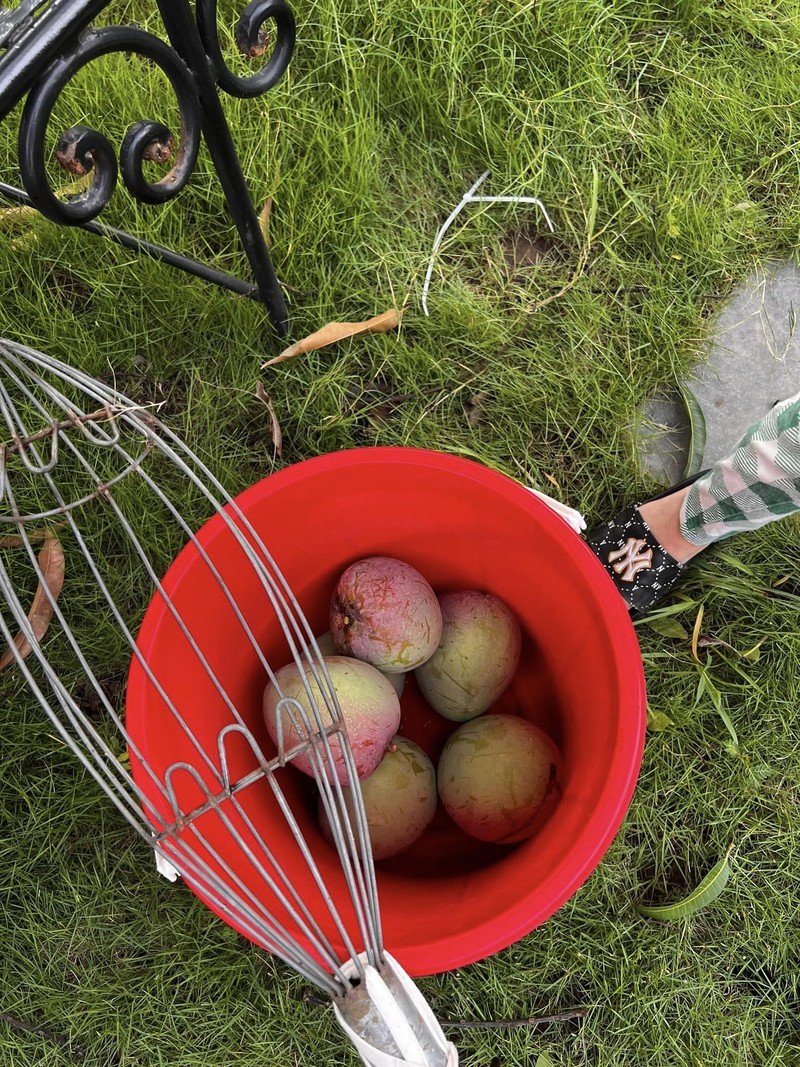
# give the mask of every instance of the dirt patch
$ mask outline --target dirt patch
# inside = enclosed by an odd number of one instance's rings
[[[500,240],[506,269],[509,276],[513,276],[522,268],[533,266],[548,258],[555,258],[555,249],[554,242],[545,235],[539,233],[532,227],[524,227],[517,230],[510,231]]]

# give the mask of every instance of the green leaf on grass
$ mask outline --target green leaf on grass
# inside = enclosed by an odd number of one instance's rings
[[[701,698],[705,691],[707,684],[707,675],[705,671],[701,671],[694,702],[695,708],[699,703]]]
[[[662,732],[672,725],[673,721],[663,712],[653,712],[648,710],[646,724],[647,729],[652,732]]]
[[[656,619],[687,612],[696,606],[696,602],[688,598],[683,598],[666,607],[660,608],[648,614],[645,620],[647,622]]]
[[[684,480],[691,477],[701,471],[706,441],[706,427],[705,418],[701,406],[693,393],[685,384],[678,388],[685,405],[689,422],[690,436],[689,448],[683,475]]]
[[[761,638],[752,648],[745,652],[741,653],[741,657],[751,662],[757,662],[760,658],[760,649],[766,638]]]
[[[692,892],[683,900],[674,904],[657,906],[635,905],[635,909],[644,916],[664,921],[672,921],[688,917],[710,904],[718,898],[727,884],[730,876],[729,856],[732,850],[732,846],[724,856]]]
[[[645,624],[654,631],[664,636],[685,639],[689,637],[688,632],[682,624],[673,618],[665,617],[645,620]]]
[[[538,1057],[536,1061],[535,1067],[553,1067],[552,1061],[546,1053],[541,1053]]]
[[[758,580],[760,576],[754,568],[748,565],[729,552],[718,551],[714,553],[716,559],[723,562],[728,566],[745,574],[749,577]]]
[[[730,735],[733,743],[734,754],[738,754],[739,750],[739,745],[738,736],[732,721],[726,710],[720,705],[717,708],[718,713]]]
[[[716,711],[730,735],[736,754],[739,750],[738,736],[732,721],[723,703],[723,695],[710,678],[707,669],[701,668],[695,699],[694,706],[698,705],[704,693],[708,693]],[[752,680],[747,680],[752,684]]]
[[[723,704],[723,698],[721,693],[708,677],[706,679],[706,689],[711,697],[714,706],[730,735],[737,752],[739,748],[738,736],[728,713]]]

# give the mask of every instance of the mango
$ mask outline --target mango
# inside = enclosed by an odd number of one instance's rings
[[[406,673],[391,673],[387,671],[382,671],[382,673],[395,690],[399,698],[401,697],[405,687],[406,677]]]
[[[541,730],[521,717],[492,714],[468,722],[457,729],[447,741],[438,764],[437,781],[439,795],[446,810],[455,823],[469,835],[483,841],[506,844],[522,841],[538,828],[540,809],[558,788],[561,759],[554,742]]]
[[[434,818],[437,804],[436,774],[432,763],[426,754],[413,742],[398,735],[394,737],[385,756],[376,770],[360,783],[373,857],[377,861],[391,857],[406,849],[419,838]],[[319,821],[324,835],[332,845],[333,837],[321,797],[318,806]],[[343,789],[348,814],[354,830],[356,826],[353,807],[352,790],[346,785]]]
[[[320,652],[324,658],[325,657],[339,654],[334,642],[330,629],[323,634],[316,637],[316,641]]]
[[[485,712],[497,701],[512,679],[519,665],[521,648],[521,632],[516,618],[504,602],[493,595],[476,591],[459,591],[443,594],[439,599],[443,621],[441,637],[437,649],[426,663],[416,670],[415,677],[426,700],[441,716],[453,721],[467,721]]]
[[[337,649],[330,630],[316,638],[317,644],[322,655],[325,656],[337,654]],[[406,674],[391,674],[385,671],[381,671],[393,687],[399,698],[401,697],[405,686]]]
[[[427,660],[434,652],[441,636],[442,618],[439,603],[429,583],[410,565],[390,557],[376,556],[360,560],[347,568],[338,581],[332,600],[330,622],[332,635],[338,651],[369,663],[381,671],[392,674],[413,670]]]
[[[396,692],[384,676],[368,664],[344,656],[325,656],[324,661],[340,707],[354,757],[358,778],[365,778],[376,770],[400,723],[400,705]],[[283,735],[283,752],[288,751],[319,732],[311,701],[306,690],[307,685],[324,725],[334,722],[310,668],[302,672],[293,661],[276,673],[277,688],[271,681],[264,691],[263,708],[267,729],[273,741],[278,744],[278,717],[280,713]],[[333,767],[322,750],[322,771],[330,782],[334,776],[343,784],[349,780],[338,734],[329,735]],[[291,765],[306,774],[315,775],[310,752],[304,752],[291,759]],[[305,724],[297,709],[279,705],[282,697],[297,701],[307,714],[309,726]]]

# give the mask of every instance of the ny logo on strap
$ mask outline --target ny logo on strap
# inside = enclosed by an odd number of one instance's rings
[[[652,565],[653,552],[651,548],[646,548],[646,540],[629,537],[623,547],[608,554],[608,564],[613,564],[612,568],[623,582],[633,582],[637,574],[642,570],[650,569]]]

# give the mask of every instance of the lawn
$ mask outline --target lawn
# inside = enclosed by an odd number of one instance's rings
[[[225,102],[255,202],[273,198],[270,232],[277,271],[288,290],[294,340],[333,320],[358,320],[405,305],[401,331],[362,338],[261,371],[260,363],[281,350],[261,308],[78,232],[2,216],[0,333],[78,365],[142,401],[164,401],[161,411],[233,493],[290,462],[341,448],[377,444],[425,446],[475,458],[581,509],[591,521],[655,488],[638,464],[632,427],[647,396],[676,382],[703,354],[712,316],[733,285],[758,265],[793,254],[800,230],[797,70],[800,59],[800,10],[794,0],[429,0],[297,0],[298,46],[287,77],[264,98]],[[641,776],[627,820],[596,872],[563,910],[523,941],[479,964],[419,982],[441,1020],[507,1020],[581,1009],[582,1017],[549,1025],[451,1031],[466,1067],[532,1067],[543,1052],[555,1067],[788,1067],[799,1064],[800,676],[798,521],[789,519],[701,555],[666,619],[639,623],[651,717]],[[356,1063],[328,1010],[303,998],[307,984],[214,919],[186,890],[158,879],[148,852],[66,751],[11,669],[0,676],[0,1064],[4,1067],[286,1067]],[[242,274],[246,269],[205,152],[190,187],[167,208],[141,207],[119,190],[105,219]],[[118,144],[129,121],[155,116],[176,128],[176,107],[162,77],[135,58],[109,57],[82,73],[58,106],[50,133],[90,120]],[[487,193],[541,197],[555,223],[551,239],[530,206],[469,207],[449,232],[433,276],[427,319],[419,309],[422,282],[436,229],[469,186],[488,167]],[[639,915],[636,903],[680,900],[731,847],[731,879],[719,900],[689,919],[663,924]],[[160,31],[150,3],[119,1],[107,13]],[[16,180],[15,124],[0,129],[1,176]],[[283,455],[275,455],[266,410],[254,395],[261,380],[283,430]],[[120,679],[126,660],[111,640],[94,650]],[[702,605],[702,635],[728,643],[692,650],[691,633]],[[226,28],[241,8],[226,1],[219,6]],[[510,266],[511,249],[537,249]],[[87,603],[86,640],[97,624]]]

